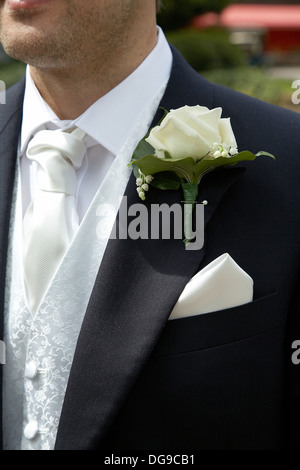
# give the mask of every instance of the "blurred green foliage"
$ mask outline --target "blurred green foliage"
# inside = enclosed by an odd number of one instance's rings
[[[199,72],[215,69],[226,68],[230,68],[245,65],[247,61],[246,57],[240,48],[230,43],[228,32],[223,29],[212,29],[197,31],[199,30],[187,29],[167,33],[167,38],[171,44],[175,46],[181,53],[193,68]]]
[[[208,11],[220,12],[233,1],[229,0],[187,0],[183,2],[176,0],[163,0],[164,7],[158,17],[158,23],[164,30],[170,43],[174,45],[182,54],[194,69],[211,81],[228,87],[265,101],[292,109],[300,112],[297,107],[291,105],[291,81],[287,80],[271,78],[263,67],[249,66],[249,58],[242,49],[230,42],[228,31],[217,28],[212,28],[204,30],[195,30],[189,26],[193,17]]]
[[[260,67],[248,66],[246,67],[239,67],[230,70],[226,69],[218,69],[209,71],[202,73],[205,78],[212,82],[231,88],[259,99],[265,101],[292,109],[298,111],[295,106],[292,106],[291,99],[291,80],[277,79],[269,76],[266,70]]]
[[[171,31],[188,26],[194,16],[200,14],[210,11],[219,12],[233,1],[231,0],[181,0],[183,1],[175,0],[163,0],[161,11],[158,15],[158,24],[162,27],[164,31]]]
[[[19,80],[21,79],[25,72],[25,64],[17,61],[11,61],[4,64],[0,65],[0,80],[4,81],[6,88],[8,88]]]

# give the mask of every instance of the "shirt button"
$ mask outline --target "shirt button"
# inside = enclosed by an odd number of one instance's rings
[[[34,439],[38,432],[38,423],[35,421],[31,421],[25,426],[24,433],[25,438],[29,439],[30,440]]]
[[[37,364],[33,361],[31,361],[26,365],[25,372],[25,376],[27,379],[31,379],[31,380],[35,378],[38,372],[38,368]]]

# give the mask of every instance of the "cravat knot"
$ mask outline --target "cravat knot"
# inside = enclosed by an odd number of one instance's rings
[[[75,129],[72,133],[57,131],[44,130],[37,133],[28,146],[27,153],[28,159],[38,162],[37,184],[39,188],[45,191],[59,192],[71,195],[74,195],[76,190],[76,169],[80,168],[86,151],[86,147],[83,141],[85,133],[79,129]]]

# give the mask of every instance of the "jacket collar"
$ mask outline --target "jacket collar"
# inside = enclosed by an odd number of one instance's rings
[[[159,337],[178,298],[189,279],[200,269],[209,240],[200,251],[187,251],[181,240],[128,240],[110,240],[97,277],[80,333],[67,389],[56,442],[56,449],[91,449],[98,446],[151,354]],[[173,50],[174,62],[170,80],[161,104],[166,109],[176,108],[186,104],[193,105],[200,104],[211,108],[213,104],[213,93],[210,85],[190,68],[177,52]],[[205,215],[205,225],[211,220],[223,196],[243,171],[240,167],[235,169],[215,171],[204,178],[200,188],[199,201],[206,198],[209,202]],[[145,205],[166,203],[170,206],[181,201],[181,193],[151,189]],[[135,181],[132,175],[126,193],[129,206],[137,202]],[[153,124],[157,122],[160,116],[158,111]]]
[[[1,148],[0,161],[0,304],[1,312],[3,312],[5,289],[6,268],[10,214],[10,210],[13,191],[18,142],[21,125],[22,115],[22,108],[24,89],[24,80],[23,80],[7,91],[6,102],[4,107],[5,113],[0,113],[0,144]],[[0,338],[3,339],[3,314],[1,314],[0,323]],[[0,410],[2,410],[2,394],[0,394]],[[2,442],[2,426],[0,426],[0,442]],[[0,366],[0,380],[2,383],[2,366]]]
[[[5,108],[5,114],[0,112],[0,140],[1,144],[0,167],[0,268],[0,299],[1,305],[3,305],[4,295],[5,280],[8,239],[8,232],[10,216],[10,208],[13,190],[15,169],[17,157],[17,151],[20,131],[22,118],[22,109],[24,89],[24,80],[23,80],[7,91],[6,103]],[[2,334],[2,323],[1,325],[1,336]]]

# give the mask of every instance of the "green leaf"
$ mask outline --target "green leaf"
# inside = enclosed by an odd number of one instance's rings
[[[259,156],[268,156],[275,160],[276,160],[275,156],[273,154],[263,151],[261,151],[256,154],[257,158]]]
[[[158,124],[159,125],[161,124],[164,119],[167,115],[168,113],[169,115],[169,111],[162,107],[159,107],[159,109],[163,110],[164,113]]]
[[[145,136],[138,144],[136,148],[133,153],[131,161],[138,160],[147,155],[151,154],[155,154],[155,149],[145,140],[149,135],[151,131],[150,129],[147,134]],[[168,113],[168,111],[161,107],[159,108],[163,110],[163,116],[160,120],[158,124],[159,126],[161,123]]]
[[[137,178],[139,176],[138,169],[139,169],[146,175],[155,175],[156,173],[167,172],[172,172],[179,178],[184,180],[189,183],[199,183],[202,177],[207,173],[218,167],[232,166],[242,161],[253,161],[258,157],[265,156],[270,157],[275,160],[275,157],[271,154],[262,150],[256,154],[249,151],[243,151],[231,157],[220,157],[213,159],[205,157],[197,163],[191,157],[175,158],[160,158],[155,155],[148,154],[141,156],[143,152],[150,148],[153,149],[149,144],[141,142],[136,154],[140,158],[132,159],[129,165],[134,165],[134,173]]]
[[[177,190],[180,188],[181,184],[181,180],[175,173],[169,172],[159,172],[161,173],[156,173],[154,179],[151,183],[152,186],[159,189],[166,190]]]
[[[242,161],[252,161],[261,156],[267,156],[276,159],[272,154],[262,151],[256,154],[248,151],[242,151],[234,156],[225,158],[226,157],[220,157],[215,159],[211,159],[205,158],[203,159],[195,165],[194,170],[195,181],[199,182],[202,177],[208,172],[218,167],[227,166],[232,166]]]
[[[147,155],[154,154],[155,154],[155,150],[147,141],[146,143],[146,139],[149,135],[151,131],[151,129],[150,129],[143,139],[139,142],[133,153],[130,163],[129,162],[128,167],[133,166],[133,169],[134,175],[137,179],[139,176],[139,167],[136,163],[136,161],[141,159],[142,158]],[[161,123],[168,113],[168,111],[162,107],[159,108],[163,110],[163,115],[158,124],[159,126]],[[168,155],[165,156],[168,157]]]
[[[138,160],[134,160],[130,163],[139,167],[143,174],[148,175],[153,175],[160,172],[174,172],[178,177],[183,179],[188,182],[193,182],[193,172],[195,165],[195,161],[190,157],[181,158],[173,159],[161,159],[154,155],[147,155]]]
[[[154,148],[147,142],[144,139],[140,141],[135,150],[133,154],[131,162],[135,160],[139,160],[145,156],[150,154],[154,154],[155,152]]]

